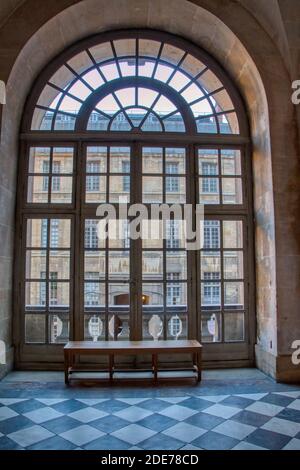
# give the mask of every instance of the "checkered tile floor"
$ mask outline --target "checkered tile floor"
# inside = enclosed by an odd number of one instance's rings
[[[8,449],[57,450],[62,449],[121,450],[125,449],[170,450],[218,449],[261,450],[289,449],[300,450],[300,390],[265,393],[235,394],[211,396],[207,395],[185,394],[181,396],[157,396],[149,397],[149,393],[137,398],[128,398],[120,396],[109,398],[86,398],[76,397],[76,393],[70,398],[44,398],[45,392],[41,392],[41,399],[34,393],[34,398],[0,398],[0,450]]]

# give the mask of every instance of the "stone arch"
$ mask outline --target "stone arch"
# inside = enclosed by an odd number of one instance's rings
[[[26,97],[38,73],[52,58],[71,44],[84,37],[101,31],[131,27],[146,27],[163,30],[182,36],[200,46],[217,58],[229,72],[243,95],[250,119],[253,148],[254,193],[256,257],[258,346],[257,357],[259,366],[279,378],[283,377],[276,356],[282,356],[284,362],[290,351],[285,340],[288,334],[292,335],[294,325],[285,322],[285,333],[278,336],[279,323],[284,321],[278,317],[278,311],[284,308],[285,296],[276,266],[281,266],[284,254],[284,241],[292,236],[286,232],[292,221],[288,220],[288,228],[282,218],[286,208],[280,202],[281,192],[278,178],[282,178],[283,155],[289,155],[291,160],[287,163],[289,172],[297,170],[294,147],[295,130],[289,129],[287,123],[293,121],[293,108],[289,100],[288,75],[280,55],[269,36],[246,10],[230,0],[223,0],[221,9],[207,0],[182,1],[170,0],[166,2],[143,0],[127,2],[120,0],[112,0],[108,9],[105,0],[61,1],[60,12],[49,11],[49,17],[45,14],[39,29],[30,31],[31,38],[22,46],[11,70],[8,70],[7,92],[9,99],[3,114],[1,150],[2,158],[2,185],[7,188],[7,218],[12,217],[16,185],[19,125]],[[292,238],[290,253],[293,273],[299,274],[299,268],[292,256],[300,249]],[[291,195],[289,201],[294,215],[298,203]],[[288,148],[284,147],[284,132],[287,136]],[[279,223],[275,232],[275,216]],[[290,183],[286,176],[284,186]],[[277,110],[281,110],[282,114],[278,116]],[[273,179],[276,190],[273,192]],[[3,157],[10,155],[9,159]]]

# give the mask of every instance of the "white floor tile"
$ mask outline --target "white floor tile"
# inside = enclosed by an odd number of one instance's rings
[[[60,434],[61,437],[71,442],[77,446],[82,446],[99,438],[105,435],[106,434],[90,426],[86,425],[83,425],[76,428],[70,430],[66,432]]]
[[[246,408],[247,411],[251,411],[267,416],[274,417],[284,409],[283,407],[277,405],[271,404],[264,402],[255,402]]]
[[[79,421],[83,423],[88,423],[93,421],[97,419],[104,418],[102,417],[108,416],[108,413],[98,409],[90,407],[88,407],[68,414],[68,416]]]
[[[24,416],[32,421],[37,424],[41,424],[48,421],[64,416],[63,414],[49,407],[45,407],[26,413],[24,413]]]
[[[117,438],[133,445],[136,445],[145,440],[153,436],[156,432],[142,426],[141,426],[133,424],[112,433],[110,434]]]
[[[186,443],[190,443],[199,437],[207,432],[207,430],[186,423],[181,422],[164,431],[162,433],[171,437],[175,439],[178,439]]]
[[[219,404],[216,404],[204,410],[201,412],[205,413],[225,419],[229,419],[241,411],[239,408],[232,407]]]
[[[252,432],[256,430],[256,427],[241,423],[230,420],[228,420],[223,423],[222,423],[213,429],[213,432],[217,432],[217,433],[231,437],[235,439],[242,440],[249,436]]]
[[[17,431],[7,436],[19,445],[23,447],[27,447],[37,443],[54,436],[53,433],[40,426],[36,425],[35,426]]]
[[[182,421],[192,416],[198,412],[197,410],[193,410],[183,406],[178,405],[174,405],[160,411],[159,414],[175,419],[179,421]]]
[[[274,432],[288,436],[293,437],[297,435],[300,431],[300,424],[295,422],[293,422],[285,419],[275,418],[277,417],[273,418],[262,426],[262,429],[268,430]]]

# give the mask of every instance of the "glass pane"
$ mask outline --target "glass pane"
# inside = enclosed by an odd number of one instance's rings
[[[138,128],[139,127],[146,116],[147,112],[148,111],[142,108],[131,108],[127,110],[127,114],[131,123],[134,128]]]
[[[143,132],[162,132],[162,127],[161,123],[157,117],[152,113],[150,113],[147,117],[144,123],[141,128]]]
[[[46,282],[26,282],[25,291],[25,306],[26,310],[44,310],[46,305]]]
[[[150,176],[151,177],[143,177],[143,202],[146,203],[162,203],[163,201],[163,182],[162,178],[158,177],[154,177]]]
[[[186,249],[186,238],[185,221],[177,220],[167,220],[165,225],[165,229],[166,247],[168,250],[177,249]]]
[[[49,344],[66,344],[69,340],[69,336],[70,324],[69,315],[63,314],[57,315],[49,315],[48,321],[49,321],[48,331],[49,333]]]
[[[43,130],[41,131],[51,130],[54,113],[49,111],[45,111],[45,110],[39,108],[35,108],[33,115],[31,127],[31,130]]]
[[[220,133],[225,134],[239,134],[239,125],[236,113],[229,113],[224,115],[218,116],[218,119],[220,127]]]
[[[172,174],[185,174],[186,170],[186,152],[185,148],[166,148],[165,151],[166,168],[166,172]]]
[[[231,150],[221,150],[222,170],[222,174],[225,175],[241,175],[241,153],[239,150],[235,150],[229,149]]]
[[[65,308],[70,306],[70,287],[68,282],[58,282],[55,280],[51,280],[49,283],[49,306],[56,309]],[[50,279],[58,278],[56,273],[50,273]]]
[[[232,313],[226,312],[224,316],[224,324],[225,342],[245,341],[244,328],[245,330],[244,323],[244,313]]]
[[[115,117],[111,123],[110,128],[111,131],[129,131],[132,129],[132,125],[127,118],[125,114],[126,113],[121,112]]]
[[[130,261],[129,252],[119,251],[121,252],[115,251],[109,253],[109,278],[111,279],[120,280],[124,281],[129,279],[130,265]]]
[[[199,74],[203,69],[204,71],[205,66],[204,64],[194,57],[192,55],[188,54],[186,58],[184,60],[181,65],[181,68],[187,72],[187,73],[193,77],[194,77]]]
[[[190,82],[190,77],[189,79],[186,75],[179,71],[177,71],[174,75],[169,84],[169,85],[177,91],[179,91],[184,87]]]
[[[103,310],[105,309],[105,284],[97,282],[87,281],[84,285],[84,303],[85,311],[94,310],[95,308]]]
[[[173,45],[168,44],[164,44],[163,49],[161,55],[161,59],[166,61],[174,65],[177,65],[183,56],[184,55],[184,51],[183,50],[173,46]]]
[[[105,338],[105,317],[100,315],[85,315],[84,318],[84,339],[88,341],[95,341],[93,342],[104,340]]]
[[[139,53],[141,56],[152,57],[157,58],[161,43],[157,41],[143,39],[139,39]]]
[[[229,221],[225,220],[227,221],[223,221],[223,244],[224,248],[229,248],[227,249],[236,248],[243,248],[243,222],[241,221]]]
[[[86,51],[83,51],[73,57],[68,61],[68,65],[79,75],[83,73],[84,71],[93,66],[93,63]]]
[[[95,130],[99,131],[101,130],[105,131],[108,130],[108,126],[110,122],[110,120],[99,113],[95,111],[93,111],[90,116],[88,122],[87,126],[87,130]]]
[[[156,220],[142,220],[142,245],[144,249],[152,249],[154,248],[159,249],[163,249],[163,225],[162,221]]]
[[[56,273],[57,277],[57,279],[70,279],[70,252],[68,251],[51,251],[49,254],[49,267],[50,279],[52,273]]]
[[[109,283],[109,298],[108,302],[109,306],[109,310],[115,312],[128,312],[129,310],[130,301],[129,288],[129,284],[124,283],[120,284],[116,283]]]
[[[153,340],[157,341],[163,334],[163,317],[159,315],[155,314],[152,314],[150,311],[143,315],[143,339],[149,340]]]
[[[213,117],[209,117],[205,118],[205,117],[196,121],[197,125],[197,132],[200,133],[205,133],[214,134],[218,133],[218,131],[215,118]],[[194,113],[195,116],[200,115],[199,111],[197,109],[197,105],[195,105],[196,109]]]
[[[169,117],[164,118],[163,121],[164,126],[166,132],[185,132],[186,130],[184,122],[181,114],[180,113],[176,113]]]
[[[144,147],[143,150],[143,173],[147,173],[151,174],[160,173],[160,175],[163,171],[163,166],[162,162],[163,152],[162,148],[148,147]]]
[[[111,176],[109,180],[110,187],[109,202],[121,203],[125,203],[130,201],[130,181],[127,176]]]
[[[27,219],[27,247],[38,248],[43,248],[47,247],[48,231],[48,219]]]
[[[220,91],[214,94],[213,94],[211,98],[214,103],[216,108],[220,111],[230,111],[234,109],[234,106],[231,99],[229,95],[225,89],[224,89]]]
[[[174,252],[167,251],[166,256],[166,261],[167,279],[176,281],[177,280],[183,280],[187,279],[187,253],[183,251],[172,251]]]
[[[163,279],[163,252],[154,251],[152,252],[143,252],[142,259],[142,271],[144,279]]]
[[[222,337],[222,325],[221,314],[216,312],[202,312],[201,317],[201,341],[204,343],[220,342]]]
[[[188,332],[187,323],[187,315],[174,313],[174,315],[170,316],[168,316],[167,325],[167,338],[170,339],[178,340],[187,339]]]
[[[112,48],[110,42],[105,42],[92,47],[89,50],[97,63],[109,59],[113,57],[113,53]]]
[[[129,339],[130,330],[129,325],[129,314],[127,313],[115,313],[117,314],[112,314],[109,318],[109,323],[108,327],[109,333],[109,338],[115,340],[120,340],[120,341]]]
[[[172,276],[168,275],[167,278],[170,279],[174,276],[174,282],[168,282],[166,286],[166,300],[167,310],[176,312],[185,311],[187,310],[187,284],[185,283],[176,282],[174,275]]]
[[[200,175],[209,176],[217,176],[219,173],[218,154],[218,150],[214,149],[199,149],[198,152],[198,159],[199,173]]]
[[[220,248],[220,221],[210,220],[205,220],[204,223],[204,244],[203,248],[206,249],[216,249]]]
[[[28,179],[28,185],[27,202],[30,203],[48,203],[48,196],[49,180],[48,176],[29,176]]]
[[[75,127],[76,120],[76,116],[66,115],[67,114],[58,113],[56,116],[54,130],[59,130],[74,131]],[[77,101],[76,104],[77,106]]]
[[[45,173],[45,174],[49,173],[50,167],[50,148],[38,147],[32,147],[31,149],[30,147],[29,164],[29,173]]]
[[[223,197],[222,195],[223,204],[242,204],[243,202],[242,187],[242,182],[241,178],[222,178],[222,191]]]
[[[110,150],[110,172],[113,173],[130,173],[130,148],[128,147],[111,147]]]
[[[206,281],[208,282],[202,282],[201,285],[201,289],[202,307],[206,307],[210,310],[211,308],[216,309],[217,306],[219,310],[220,309],[221,303],[221,283],[219,282],[210,282]],[[210,275],[209,277],[213,280],[213,276]]]
[[[103,251],[86,251],[85,254],[85,272],[84,274],[85,280],[105,280],[105,271],[106,271],[105,267],[106,263],[105,252]]]
[[[210,93],[222,87],[223,86],[221,82],[217,77],[211,70],[206,70],[201,76],[198,80],[197,80],[202,87],[206,90],[206,92]]]
[[[99,235],[98,232],[98,227],[101,228],[101,226],[98,226],[99,220],[86,219],[85,224],[84,242],[86,250],[87,249],[91,249],[104,248],[105,246],[106,235],[104,234],[99,230]]]
[[[219,204],[220,202],[219,189],[219,180],[216,178],[211,178],[205,177],[207,178],[199,178],[199,200],[201,204]]]
[[[226,252],[223,254],[224,262],[224,278],[227,279],[243,279],[243,252],[239,251],[235,251],[233,252]]]
[[[70,237],[71,223],[70,219],[51,219],[50,226],[50,248],[70,248],[70,244],[71,240]]]
[[[106,176],[94,175],[90,175],[86,177],[86,202],[88,203],[92,203],[96,204],[97,203],[106,202],[107,198],[107,193],[106,195],[107,190],[106,185]]]
[[[225,282],[224,285],[224,304],[226,309],[239,309],[239,310],[244,308],[244,283],[242,282]]]
[[[45,324],[46,319],[44,315],[27,314],[25,317],[25,342],[29,344],[40,343],[46,343]]]
[[[149,314],[158,311],[163,311],[164,306],[163,283],[144,283],[142,290],[142,298],[143,310],[145,313],[149,312]]]
[[[210,278],[216,280],[221,280],[221,259],[220,252],[211,252],[203,251],[201,254],[201,280],[205,280]]]
[[[67,177],[53,176],[52,178],[51,195],[51,203],[70,204],[72,201],[72,190],[73,178],[71,177]]]
[[[129,230],[130,232],[129,221],[127,220],[120,220],[110,221],[109,227],[112,227],[112,231],[110,232],[109,241],[109,248],[116,248],[129,249],[130,247],[130,235]],[[113,236],[111,234],[112,232]]]
[[[73,171],[73,157],[74,149],[72,148],[67,148],[59,147],[53,149],[53,154],[52,173],[65,174],[71,174]]]
[[[166,177],[165,183],[166,199],[166,203],[185,203],[186,201],[186,181],[185,177],[178,177],[173,176],[169,177]]]
[[[46,250],[40,251],[36,250],[34,251],[27,251],[26,256],[26,279],[45,279],[46,275]]]
[[[107,169],[107,147],[92,146],[88,146],[87,149],[87,159],[86,172],[89,173],[106,173]]]

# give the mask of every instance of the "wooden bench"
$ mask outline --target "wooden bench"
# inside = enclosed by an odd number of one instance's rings
[[[187,353],[192,355],[193,365],[193,370],[196,374],[195,377],[198,383],[201,381],[201,357],[202,347],[198,341],[194,340],[176,340],[167,341],[162,340],[160,341],[104,341],[100,342],[78,341],[69,342],[64,349],[65,371],[65,383],[67,386],[72,378],[72,373],[76,372],[80,369],[74,367],[76,360],[76,356],[81,355],[88,355],[92,356],[101,355],[105,355],[109,357],[109,365],[108,369],[110,382],[112,381],[115,373],[115,355],[132,355],[151,354],[152,358],[152,371],[154,383],[158,381],[158,354],[170,354]]]

